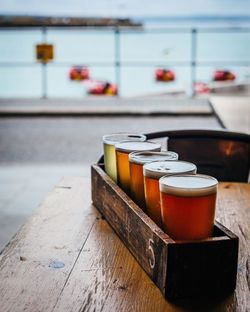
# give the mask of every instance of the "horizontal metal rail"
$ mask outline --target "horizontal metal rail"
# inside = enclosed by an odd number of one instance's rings
[[[97,26],[96,27],[92,26],[93,27],[67,25],[67,26],[62,25],[62,26],[29,26],[4,26],[0,25],[0,30],[19,31],[26,31],[31,30],[29,31],[40,30],[44,28],[51,30],[80,30],[84,32],[99,32],[97,33],[113,32],[118,29],[120,33],[133,33],[131,34],[143,33],[191,33],[193,29],[200,33],[208,32],[209,33],[221,33],[242,32],[250,32],[250,27],[233,26],[219,27],[173,27],[169,26],[168,28],[162,28],[156,27],[152,28],[146,27],[121,27],[107,26],[103,27]]]
[[[78,30],[85,34],[88,33],[109,34],[110,33],[114,35],[114,60],[100,61],[93,60],[87,61],[85,65],[91,67],[114,67],[116,83],[119,91],[121,88],[121,67],[136,67],[140,68],[145,67],[165,67],[167,65],[171,67],[191,67],[191,81],[192,95],[195,95],[194,85],[196,81],[196,77],[197,67],[226,66],[238,66],[236,67],[250,66],[250,60],[236,60],[232,59],[212,60],[202,60],[197,57],[197,43],[199,40],[199,34],[204,34],[209,33],[213,34],[226,33],[250,33],[250,27],[203,27],[197,28],[175,27],[164,28],[122,27],[98,27],[72,26],[25,26],[21,27],[9,26],[0,26],[0,35],[2,31],[30,31],[39,30],[41,33],[41,39],[43,42],[47,42],[48,32],[53,31]],[[137,35],[139,34],[190,34],[190,58],[187,60],[169,60],[165,61],[161,60],[152,61],[148,60],[141,61],[136,59],[132,61],[122,58],[121,53],[121,45],[125,43],[120,41],[123,35]],[[47,97],[47,67],[70,67],[73,65],[77,65],[78,62],[57,62],[55,61],[45,64],[41,62],[21,61],[0,61],[0,67],[4,68],[8,67],[13,68],[33,67],[42,66],[42,88],[43,92],[42,97]]]
[[[201,67],[209,67],[218,65],[223,66],[227,65],[240,67],[243,66],[250,66],[250,60],[242,61],[229,61],[222,60],[220,61],[196,61],[196,66]],[[126,67],[159,67],[166,66],[166,62],[161,61],[157,62],[157,61],[152,62],[134,61],[121,61],[119,66]],[[0,62],[0,67],[33,67],[40,66],[42,62],[23,62]],[[115,63],[113,62],[94,62],[86,62],[85,66],[86,65],[89,67],[113,67]],[[78,64],[78,62],[48,62],[47,65],[53,67],[70,67]],[[167,64],[175,67],[186,67],[192,65],[192,62],[188,61],[168,61]]]

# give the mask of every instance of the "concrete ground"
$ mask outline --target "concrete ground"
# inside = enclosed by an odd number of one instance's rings
[[[100,118],[99,117],[71,118],[0,118],[0,163],[49,163],[69,163],[80,162],[89,163],[97,159],[102,152],[102,136],[107,133],[126,132],[143,132],[143,133],[182,128],[214,128],[218,127],[218,123],[215,117],[211,116],[207,117],[183,117],[164,116],[166,117],[120,117],[114,118],[110,117]]]
[[[221,128],[214,116],[179,117],[166,116],[162,117],[115,117],[53,118],[0,118],[0,251],[52,189],[62,176],[90,176],[90,163],[96,162],[102,153],[102,138],[103,134],[125,131],[139,132],[143,133],[178,128]]]
[[[214,110],[219,117],[226,128],[232,131],[241,132],[250,134],[250,95],[244,96],[223,96],[213,96],[209,99]]]
[[[191,99],[181,96],[182,97],[163,96],[153,96],[145,98],[127,98],[129,99],[110,97],[90,97],[83,99],[4,99],[0,99],[0,116],[40,116],[38,117],[45,116],[85,116],[110,115],[114,116],[121,115],[167,115],[174,114],[205,115],[211,115],[212,111],[211,107],[207,104],[209,100],[200,98],[195,99]]]

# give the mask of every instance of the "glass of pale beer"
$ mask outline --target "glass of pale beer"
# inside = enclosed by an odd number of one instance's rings
[[[117,172],[117,182],[120,187],[128,194],[130,194],[130,176],[129,159],[129,155],[131,152],[140,151],[160,151],[161,149],[161,145],[157,143],[151,142],[145,141],[147,142],[130,141],[132,142],[125,142],[119,143],[115,145],[116,150]]]
[[[104,158],[105,172],[111,177],[113,181],[117,182],[116,158],[115,148],[115,144],[125,141],[146,141],[146,136],[141,134],[125,133],[118,133],[116,134],[104,135],[103,137],[104,153]]]
[[[161,214],[160,196],[159,183],[159,179],[163,176],[167,175],[186,174],[196,174],[197,168],[195,164],[189,162],[181,161],[164,161],[160,162],[155,162],[147,164],[143,166],[144,184],[146,207],[147,212],[151,219],[160,227],[162,227]]]
[[[162,217],[163,227],[167,234],[175,240],[197,240],[206,238],[212,236],[213,232],[214,220],[216,205],[216,198],[218,181],[213,177],[205,175],[179,175],[177,176],[170,176],[162,177],[160,180],[161,211]]]
[[[159,161],[169,160],[169,161],[178,159],[178,154],[174,152],[169,151],[163,152],[149,152],[134,152],[129,154],[129,161],[131,181],[130,186],[130,190],[132,199],[146,212],[146,207],[144,190],[143,167],[144,164]]]

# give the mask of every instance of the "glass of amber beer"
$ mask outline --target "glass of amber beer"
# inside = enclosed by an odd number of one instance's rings
[[[134,152],[129,154],[129,158],[130,174],[131,178],[130,189],[132,199],[146,212],[146,207],[144,190],[143,167],[144,164],[153,162],[157,161],[172,160],[178,160],[178,154],[170,151],[164,152]]]
[[[132,142],[133,141],[129,142],[125,142],[119,143],[115,145],[116,150],[117,172],[117,182],[120,187],[128,194],[130,194],[130,176],[129,159],[129,155],[131,152],[140,151],[160,151],[161,149],[161,145],[157,143],[151,142],[140,142],[136,141]]]
[[[105,171],[113,180],[113,181],[117,182],[116,158],[115,148],[115,144],[125,141],[144,141],[146,140],[146,136],[141,134],[125,133],[119,133],[115,134],[105,135],[103,136],[104,154],[104,159]]]
[[[213,177],[205,175],[180,175],[178,176],[173,176],[161,177],[160,182],[161,210],[163,225],[164,229],[169,236],[176,240],[194,240],[203,239],[211,236],[213,232],[214,218],[215,214],[217,187],[218,181]]]
[[[186,174],[196,174],[197,169],[195,165],[191,163],[183,161],[164,161],[162,162],[155,162],[147,164],[143,166],[144,184],[146,205],[146,209],[148,214],[155,223],[160,227],[162,227],[161,214],[160,196],[159,183],[159,179],[163,176],[167,175]]]

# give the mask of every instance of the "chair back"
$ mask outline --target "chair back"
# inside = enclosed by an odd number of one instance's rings
[[[197,167],[197,172],[214,176],[220,181],[237,182],[248,182],[250,163],[250,135],[226,131],[210,130],[178,130],[174,131],[167,131],[147,134],[147,139],[151,139],[163,137],[168,137],[168,150],[174,151],[179,154],[179,159],[195,163]]]

